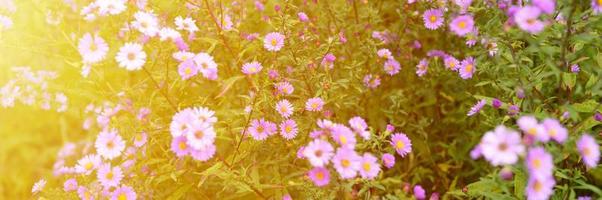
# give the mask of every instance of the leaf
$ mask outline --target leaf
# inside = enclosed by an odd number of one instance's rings
[[[169,196],[165,199],[170,200],[182,199],[183,196],[192,188],[193,184],[189,184],[191,183],[184,185],[184,186],[179,188]]]
[[[563,75],[563,81],[564,85],[568,87],[569,88],[573,88],[575,86],[576,82],[576,74],[572,73],[563,72],[562,77]]]
[[[590,113],[594,111],[593,109],[597,106],[598,103],[596,101],[592,100],[588,100],[588,101],[580,103],[573,104],[572,107],[575,111],[582,113]]]
[[[221,91],[215,98],[216,99],[220,98],[221,97],[232,87],[235,82],[245,77],[246,76],[240,75],[239,76],[235,76],[228,79],[224,81]]]

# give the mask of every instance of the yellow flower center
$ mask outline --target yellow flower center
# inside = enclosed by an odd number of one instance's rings
[[[199,130],[194,133],[196,134],[194,134],[197,139],[200,139],[204,137],[204,132],[201,130]]]
[[[552,129],[549,131],[549,135],[552,136],[556,136],[557,134],[557,133],[556,129]]]
[[[349,160],[345,159],[341,160],[341,163],[342,167],[346,168],[350,166],[350,164],[351,164]]]
[[[288,126],[285,126],[285,132],[290,133],[292,131],[292,127],[290,125],[286,125]]]
[[[317,109],[318,107],[318,103],[312,103],[311,106],[312,109]]]
[[[589,156],[591,153],[591,152],[590,148],[586,147],[583,148],[583,153],[585,156]]]
[[[430,16],[430,21],[433,23],[437,21],[437,17],[433,15]]]
[[[125,193],[121,193],[118,197],[118,200],[127,200],[127,197]]]
[[[113,172],[111,171],[107,173],[106,176],[107,179],[112,179],[114,176]]]
[[[91,170],[93,166],[93,163],[91,162],[89,162],[85,164],[84,168],[87,170]]]
[[[320,172],[317,172],[316,174],[316,178],[319,180],[323,180],[325,177],[324,173]]]
[[[112,149],[115,145],[113,141],[108,141],[106,145],[108,149]]]
[[[533,167],[536,168],[536,169],[541,167],[541,160],[539,159],[533,159],[532,164]]]
[[[188,75],[190,75],[192,72],[191,68],[189,67],[188,66],[185,70],[185,74]]]
[[[187,146],[186,142],[184,141],[180,141],[178,146],[180,150],[186,150]]]
[[[90,46],[90,51],[94,51],[98,50],[98,48],[96,44],[97,43],[92,42]]]
[[[364,171],[370,171],[371,167],[370,163],[367,163],[367,162],[363,164],[363,167]]]
[[[473,65],[471,64],[467,64],[466,68],[465,69],[466,74],[467,73],[471,73],[473,69]]]
[[[127,59],[131,61],[135,60],[136,56],[135,53],[131,52],[127,54]]]
[[[543,188],[543,186],[541,182],[537,180],[535,180],[535,182],[533,186],[533,189],[536,191],[541,191]]]
[[[343,145],[346,144],[347,144],[348,140],[347,142],[347,137],[346,137],[343,135],[342,134],[339,138],[339,139],[342,145],[343,143]]]
[[[272,39],[271,41],[271,45],[274,46],[278,45],[277,44],[277,40],[276,39]]]
[[[462,29],[466,28],[467,25],[465,21],[461,21],[458,23],[458,27],[460,27]]]
[[[405,145],[402,141],[397,141],[396,144],[396,148],[398,149],[402,149],[406,146]]]

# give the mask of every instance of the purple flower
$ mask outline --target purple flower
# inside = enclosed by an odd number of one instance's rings
[[[509,165],[513,164],[517,162],[520,154],[524,152],[525,148],[522,144],[520,134],[513,130],[509,129],[502,125],[498,125],[494,131],[490,131],[486,133],[481,140],[481,147],[483,156],[494,166],[505,165]]]
[[[464,79],[468,79],[472,78],[473,74],[474,73],[476,69],[475,62],[474,58],[470,57],[468,57],[461,62],[461,66],[459,70],[460,77]]]
[[[504,179],[502,180],[508,180],[506,181],[512,180],[513,176],[513,171],[512,173],[511,167],[505,166],[507,167],[502,168],[499,173],[500,178]]]
[[[555,182],[554,178],[549,176],[544,178],[540,178],[531,176],[527,184],[527,189],[526,191],[527,199],[547,199],[552,195],[554,191],[553,190],[555,183]]]
[[[556,0],[532,0],[533,5],[537,6],[540,9],[545,13],[547,14],[551,14],[554,12],[556,3]]]
[[[580,72],[580,68],[578,64],[575,64],[571,65],[571,72],[575,73],[579,73]]]
[[[503,102],[496,98],[492,99],[492,106],[496,109],[500,108],[502,106]]]
[[[444,60],[444,64],[446,68],[454,71],[458,70],[460,67],[460,63],[457,59],[452,56],[446,56]]]
[[[387,73],[388,74],[392,76],[398,73],[400,73],[399,72],[401,68],[399,62],[394,59],[388,59],[384,64],[384,69]]]
[[[400,133],[393,134],[391,137],[391,144],[395,149],[397,152],[401,157],[406,157],[404,156],[412,151],[412,146],[411,141],[405,134],[400,132]]]
[[[546,131],[550,138],[558,142],[559,143],[564,143],[568,136],[568,132],[566,128],[557,120],[556,119],[546,118],[542,123],[546,130]]]
[[[541,11],[539,8],[532,6],[525,6],[518,10],[517,12],[514,16],[514,19],[519,28],[532,34],[537,34],[543,30],[545,25],[542,21],[538,20],[539,15],[540,17]]]
[[[508,108],[508,115],[513,116],[519,113],[520,112],[520,108],[516,105],[510,105]]]
[[[303,150],[303,156],[309,160],[312,165],[313,166],[318,167],[322,167],[329,163],[330,159],[333,155],[333,151],[334,149],[331,144],[326,141],[319,139],[315,139],[306,146]]]
[[[550,137],[546,131],[545,127],[539,123],[535,117],[531,116],[522,116],[517,120],[517,124],[522,131],[528,136],[536,139],[543,142],[548,142],[549,138]]]
[[[420,77],[424,76],[427,72],[429,63],[427,59],[422,59],[416,67],[416,74]]]
[[[485,104],[486,106],[486,101],[485,99],[481,99],[483,100],[479,100],[474,106],[472,106],[470,110],[467,114],[467,116],[472,116],[478,113],[484,106]]]
[[[364,154],[361,159],[361,166],[359,170],[359,173],[361,177],[369,180],[374,179],[379,173],[381,171],[380,166],[377,161],[379,160],[371,154],[369,153],[364,153]]]
[[[422,200],[426,198],[425,190],[419,185],[415,185],[413,189],[413,193],[415,198],[419,200]]]
[[[443,15],[443,11],[440,9],[428,9],[430,10],[426,10],[423,15],[424,24],[427,29],[433,30],[437,29],[442,25],[444,20]]]
[[[350,179],[356,177],[357,173],[361,166],[361,158],[354,150],[347,148],[342,147],[337,149],[336,153],[332,160],[334,166],[336,170],[343,179]]]
[[[369,74],[365,76],[363,80],[365,86],[371,89],[374,89],[380,85],[381,81],[379,75],[375,75]]]
[[[600,112],[596,112],[593,117],[595,118],[593,119],[599,122],[602,122],[602,114]]]
[[[584,163],[588,167],[592,168],[596,167],[598,162],[599,162],[600,156],[600,148],[596,141],[594,137],[593,137],[588,134],[583,134],[579,139],[577,142],[577,148],[581,155]]]
[[[328,184],[330,180],[330,173],[328,170],[328,169],[321,167],[317,167],[315,168],[314,168],[308,172],[308,175],[312,181],[313,181],[316,186],[320,187],[324,186]]]
[[[592,9],[594,14],[598,14],[602,13],[602,2],[599,0],[592,0],[591,5]]]
[[[449,25],[451,30],[457,35],[460,36],[464,36],[474,30],[474,21],[472,16],[468,15],[462,15],[455,18],[451,21]]]
[[[471,150],[470,155],[473,160],[475,160],[481,157],[482,155],[482,149],[480,144],[477,145]]]
[[[536,148],[531,148],[527,154],[526,161],[525,161],[531,177],[535,177],[544,178],[552,176],[553,168],[553,159],[551,154],[547,153],[543,147],[534,147]]]
[[[393,155],[389,153],[384,153],[386,154],[383,154],[381,159],[385,167],[390,168],[392,168],[395,164],[395,159],[394,155]]]
[[[305,14],[307,13],[301,12],[300,12],[297,14],[300,21],[303,22],[309,22],[309,19],[307,15]]]

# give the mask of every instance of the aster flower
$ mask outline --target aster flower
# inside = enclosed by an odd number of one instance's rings
[[[97,175],[97,178],[101,185],[105,187],[105,188],[114,187],[118,186],[124,176],[122,171],[120,167],[118,166],[110,167],[112,166],[108,163],[105,164],[99,167]]]
[[[474,71],[475,73],[476,68],[474,58],[470,57],[468,57],[461,62],[461,66],[459,70],[459,73],[462,79],[468,79],[472,78]]]
[[[592,0],[591,2],[591,6],[594,14],[598,14],[602,13],[602,2],[598,0]]]
[[[588,134],[583,134],[579,139],[577,142],[577,148],[582,157],[582,159],[586,166],[590,168],[592,168],[596,167],[600,159],[600,147],[597,143],[594,137],[593,137]]]
[[[189,79],[194,76],[198,73],[198,69],[196,65],[194,63],[192,59],[189,59],[183,62],[178,65],[178,72],[183,80],[185,80]]]
[[[343,179],[350,179],[356,177],[357,173],[361,166],[361,158],[354,150],[347,148],[341,147],[343,148],[338,148],[332,160],[334,167],[339,174]]]
[[[305,108],[308,111],[314,112],[318,112],[321,111],[324,104],[324,101],[319,97],[315,97],[307,100]]]
[[[34,194],[42,191],[44,188],[46,184],[47,183],[45,179],[41,179],[35,183],[34,184],[32,187],[31,193],[32,192]]]
[[[553,13],[555,10],[556,0],[533,0],[532,3],[542,11],[547,14],[553,14]]]
[[[525,6],[521,8],[520,8],[514,16],[515,23],[517,24],[519,28],[532,34],[537,34],[543,30],[545,25],[542,21],[538,20],[539,15],[540,17],[541,11],[539,8],[532,6]]]
[[[452,56],[448,56],[444,58],[444,64],[447,69],[455,71],[459,69],[461,67],[460,63],[457,59]]]
[[[554,192],[554,188],[555,182],[554,178],[550,176],[543,178],[535,177],[531,176],[528,181],[527,185],[526,196],[527,194],[527,199],[532,200],[548,199]]]
[[[389,153],[384,153],[386,154],[383,154],[381,159],[384,166],[388,168],[392,168],[395,164],[395,156]]]
[[[142,45],[135,43],[127,43],[123,46],[122,46],[117,54],[116,59],[120,67],[125,68],[130,71],[138,70],[142,68],[146,61],[147,56],[143,49]]]
[[[399,155],[403,157],[412,151],[412,146],[411,141],[405,134],[400,132],[401,133],[396,133],[391,136],[391,144]]]
[[[206,124],[213,125],[216,121],[217,123],[217,118],[214,116],[215,112],[205,107],[195,107],[191,109],[192,114],[195,120],[195,123]]]
[[[77,163],[75,167],[75,172],[77,173],[84,174],[88,175],[102,163],[101,157],[99,155],[93,154],[91,155],[87,155],[77,161]]]
[[[401,68],[399,62],[394,59],[388,59],[384,64],[384,69],[387,73],[388,74],[392,76],[398,73],[400,73],[399,72]]]
[[[500,108],[502,106],[503,102],[496,98],[493,98],[492,101],[492,107],[494,107],[496,109]]]
[[[297,15],[300,21],[303,22],[309,22],[309,19],[306,13],[302,12],[299,12]]]
[[[332,129],[332,138],[342,147],[352,149],[354,148],[357,141],[356,140],[355,135],[352,130],[345,126],[340,124],[336,124]]]
[[[519,113],[520,112],[520,108],[516,105],[510,105],[508,108],[508,115],[513,116]]]
[[[198,161],[206,161],[212,158],[215,154],[216,150],[216,146],[212,143],[209,144],[204,146],[199,149],[190,149],[190,154],[192,158]]]
[[[276,104],[275,108],[277,111],[283,118],[288,119],[293,113],[293,107],[291,103],[287,100],[285,99],[280,101]]]
[[[71,178],[67,180],[66,180],[63,185],[63,190],[66,192],[74,191],[77,190],[78,186],[77,180],[75,178]]]
[[[320,187],[324,186],[328,184],[330,180],[330,173],[328,170],[328,169],[321,167],[316,167],[311,170],[308,173],[309,178],[311,179],[316,186]]]
[[[536,147],[530,149],[527,154],[526,161],[526,165],[529,171],[530,176],[535,177],[544,178],[552,176],[553,166],[554,168],[552,155],[546,152],[543,147]]]
[[[78,197],[83,200],[94,200],[96,195],[93,194],[91,190],[83,186],[79,186],[77,190]]]
[[[427,59],[422,59],[416,67],[416,74],[420,77],[424,76],[427,72],[429,63]]]
[[[326,141],[319,139],[315,139],[307,145],[304,149],[303,152],[303,156],[309,160],[312,166],[319,167],[323,167],[327,165],[330,161],[330,158],[335,154],[333,153],[334,149],[330,143]]]
[[[288,140],[292,139],[296,137],[298,131],[297,124],[294,120],[290,119],[283,121],[280,125],[280,135],[286,139]]]
[[[122,185],[114,190],[111,195],[111,200],[136,200],[137,196],[135,191],[131,187],[124,185]]]
[[[125,6],[126,1],[122,0],[96,0],[95,4],[97,7],[99,15],[116,15],[126,10],[126,4]]]
[[[568,132],[566,128],[557,120],[556,119],[546,118],[548,119],[544,119],[542,123],[544,127],[550,138],[554,140],[559,143],[564,143],[568,136]]]
[[[467,114],[467,116],[472,116],[478,113],[483,108],[486,103],[486,101],[485,99],[481,99],[483,100],[479,100],[475,105],[473,105]]]
[[[336,56],[333,56],[335,55],[331,53],[327,53],[323,58],[321,62],[321,66],[322,66],[326,69],[333,69],[334,65],[334,61],[336,60]]]
[[[171,147],[172,152],[174,152],[175,153],[177,157],[181,157],[185,156],[189,154],[191,149],[188,145],[188,142],[185,136],[178,136],[172,138]]]
[[[379,160],[376,157],[369,153],[364,153],[364,154],[361,158],[360,162],[361,166],[359,170],[359,173],[362,178],[369,179],[374,179],[380,172],[381,171],[380,166],[377,161]]]
[[[285,82],[280,82],[274,85],[276,89],[278,94],[287,95],[293,94],[294,88],[288,81],[283,81]]]
[[[384,58],[387,59],[387,60],[392,58],[392,54],[389,49],[383,48],[381,50],[380,48],[377,52],[378,57]]]
[[[368,128],[367,124],[364,119],[358,116],[357,116],[355,117],[354,117],[349,120],[349,124],[350,126],[354,131],[356,133],[366,140],[370,139],[370,132],[366,130]]]
[[[214,60],[212,56],[206,53],[202,52],[197,54],[196,54],[194,58],[193,59],[195,63],[198,67],[200,72],[202,73],[204,77],[210,80],[214,80],[217,79],[217,64]]]
[[[168,40],[168,39],[172,41],[176,41],[182,37],[180,33],[177,31],[173,29],[168,27],[164,27],[159,30],[158,33],[160,40],[160,41],[164,41]]]
[[[437,29],[442,25],[444,20],[443,15],[443,11],[440,9],[428,9],[430,10],[426,10],[423,14],[423,18],[424,24],[427,29],[433,30]]]
[[[474,30],[474,21],[472,16],[468,15],[461,15],[456,17],[451,21],[449,25],[451,30],[457,35],[460,36],[464,36]]]
[[[104,130],[100,132],[95,142],[95,147],[98,154],[104,158],[109,160],[117,157],[121,155],[121,154],[125,148],[125,143],[121,136],[116,132],[118,131],[114,130]]]
[[[93,64],[102,61],[105,57],[109,49],[109,47],[105,40],[96,34],[93,37],[90,33],[86,33],[79,41],[78,46],[78,50],[82,58],[84,63]]]
[[[275,32],[270,32],[272,33],[268,33],[264,38],[264,48],[269,51],[275,52],[280,50],[284,45],[285,36],[279,33]]]
[[[580,69],[580,68],[578,64],[572,64],[570,70],[571,68],[571,72],[575,73],[579,73]]]
[[[375,75],[369,74],[365,76],[363,80],[365,86],[371,89],[375,89],[376,88],[380,85],[381,81],[379,75]]]
[[[203,148],[208,145],[213,143],[215,140],[216,134],[214,128],[210,124],[204,123],[194,123],[187,131],[185,134],[188,143],[187,144],[194,149],[198,150]]]
[[[154,37],[159,31],[159,22],[157,17],[152,11],[148,12],[139,11],[134,14],[134,16],[135,20],[131,23],[132,27],[145,35],[150,37]]]
[[[413,189],[413,191],[414,197],[418,200],[422,200],[426,198],[425,190],[424,190],[422,186],[418,185],[415,185]]]
[[[486,133],[481,140],[480,146],[482,151],[483,156],[494,166],[505,165],[509,165],[513,164],[517,162],[520,154],[524,153],[525,148],[522,144],[520,134],[513,130],[509,129],[502,125],[498,125],[494,131],[490,131]]]
[[[248,131],[255,140],[260,140],[258,141],[264,140],[269,136],[274,135],[277,131],[277,125],[269,121],[267,121],[262,118],[263,119],[256,119],[252,121],[247,131]]]
[[[195,22],[195,20],[189,17],[184,18],[180,16],[179,16],[174,19],[177,31],[178,30],[185,30],[189,32],[190,33],[194,33],[200,30],[199,29],[196,25]]]
[[[174,53],[173,52],[172,57],[175,59],[180,62],[183,62],[190,59],[195,57],[195,54],[187,51],[178,51]]]
[[[173,116],[170,125],[170,132],[172,136],[172,137],[176,137],[184,135],[185,131],[192,125],[190,125],[195,119],[195,117],[191,109],[185,109],[181,111],[180,111]]]
[[[262,66],[261,63],[257,62],[258,61],[254,61],[252,62],[243,64],[242,68],[242,72],[247,75],[257,74],[258,73],[262,70]]]
[[[550,136],[543,125],[539,124],[536,118],[532,116],[522,116],[517,120],[517,124],[522,131],[531,137],[535,138],[540,141],[545,142],[549,140]]]

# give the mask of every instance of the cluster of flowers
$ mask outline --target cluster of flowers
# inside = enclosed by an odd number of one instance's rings
[[[534,116],[522,116],[517,121],[517,125],[523,133],[522,137],[520,133],[501,125],[497,127],[492,131],[485,133],[480,142],[471,153],[471,157],[475,159],[482,156],[494,166],[508,166],[516,164],[523,155],[527,152],[525,159],[525,165],[529,173],[529,177],[526,192],[527,199],[547,199],[552,195],[555,184],[553,173],[554,164],[552,155],[545,150],[544,144],[552,140],[560,144],[564,144],[568,136],[568,131],[558,120],[550,118],[545,119],[540,123]],[[577,149],[580,154],[585,165],[590,168],[596,167],[600,157],[600,148],[593,137],[588,134],[584,134],[577,140]]]
[[[214,125],[217,121],[217,119],[214,115],[215,113],[207,108],[203,107],[196,107],[192,108],[187,108],[176,113],[173,117],[170,126],[170,132],[172,136],[171,150],[175,153],[177,157],[183,157],[189,155],[195,160],[206,161],[213,157],[216,151],[215,141],[216,133],[214,129]]]
[[[318,120],[317,124],[320,129],[312,131],[309,136],[314,139],[305,146],[301,147],[298,153],[298,157],[307,159],[313,167],[307,174],[316,186],[326,186],[330,181],[330,172],[327,166],[331,163],[336,171],[342,179],[352,179],[358,176],[368,180],[373,179],[380,173],[381,168],[377,158],[372,153],[366,152],[362,155],[358,154],[355,149],[357,143],[356,134],[365,140],[369,140],[371,134],[365,121],[360,117],[354,117],[349,120],[349,126],[332,122],[328,120]],[[412,149],[411,141],[404,133],[396,133],[391,136],[391,144],[393,148],[401,157],[405,157]],[[388,168],[394,167],[395,162],[395,157],[391,154],[385,152],[382,156],[382,163]],[[335,149],[330,141],[334,142],[339,146]],[[394,129],[390,127],[386,133],[391,133]]]
[[[484,99],[482,99],[478,101],[470,109],[467,114],[467,116],[473,116],[481,111],[485,105],[491,105],[493,108],[498,109],[506,109],[509,116],[513,116],[518,114],[520,111],[520,109],[518,105],[505,103],[500,100],[496,98],[492,98],[494,99],[491,99],[490,104],[488,104],[488,100]],[[525,98],[524,97],[524,91],[520,88],[517,95],[519,99]]]
[[[13,24],[13,22],[10,16],[7,16],[10,14],[14,13],[16,11],[16,7],[13,1],[11,0],[2,0],[4,1],[0,1],[0,13],[6,13],[7,15],[4,14],[0,14],[0,31],[12,28]]]
[[[0,87],[0,105],[3,107],[14,107],[17,101],[29,106],[38,106],[45,110],[51,110],[54,106],[57,112],[63,112],[67,110],[68,105],[68,100],[64,93],[58,92],[53,92],[49,87],[49,81],[57,78],[57,74],[55,72],[42,70],[36,71],[32,71],[30,67],[13,67],[12,72],[16,73],[16,77],[8,81],[4,86]]]

